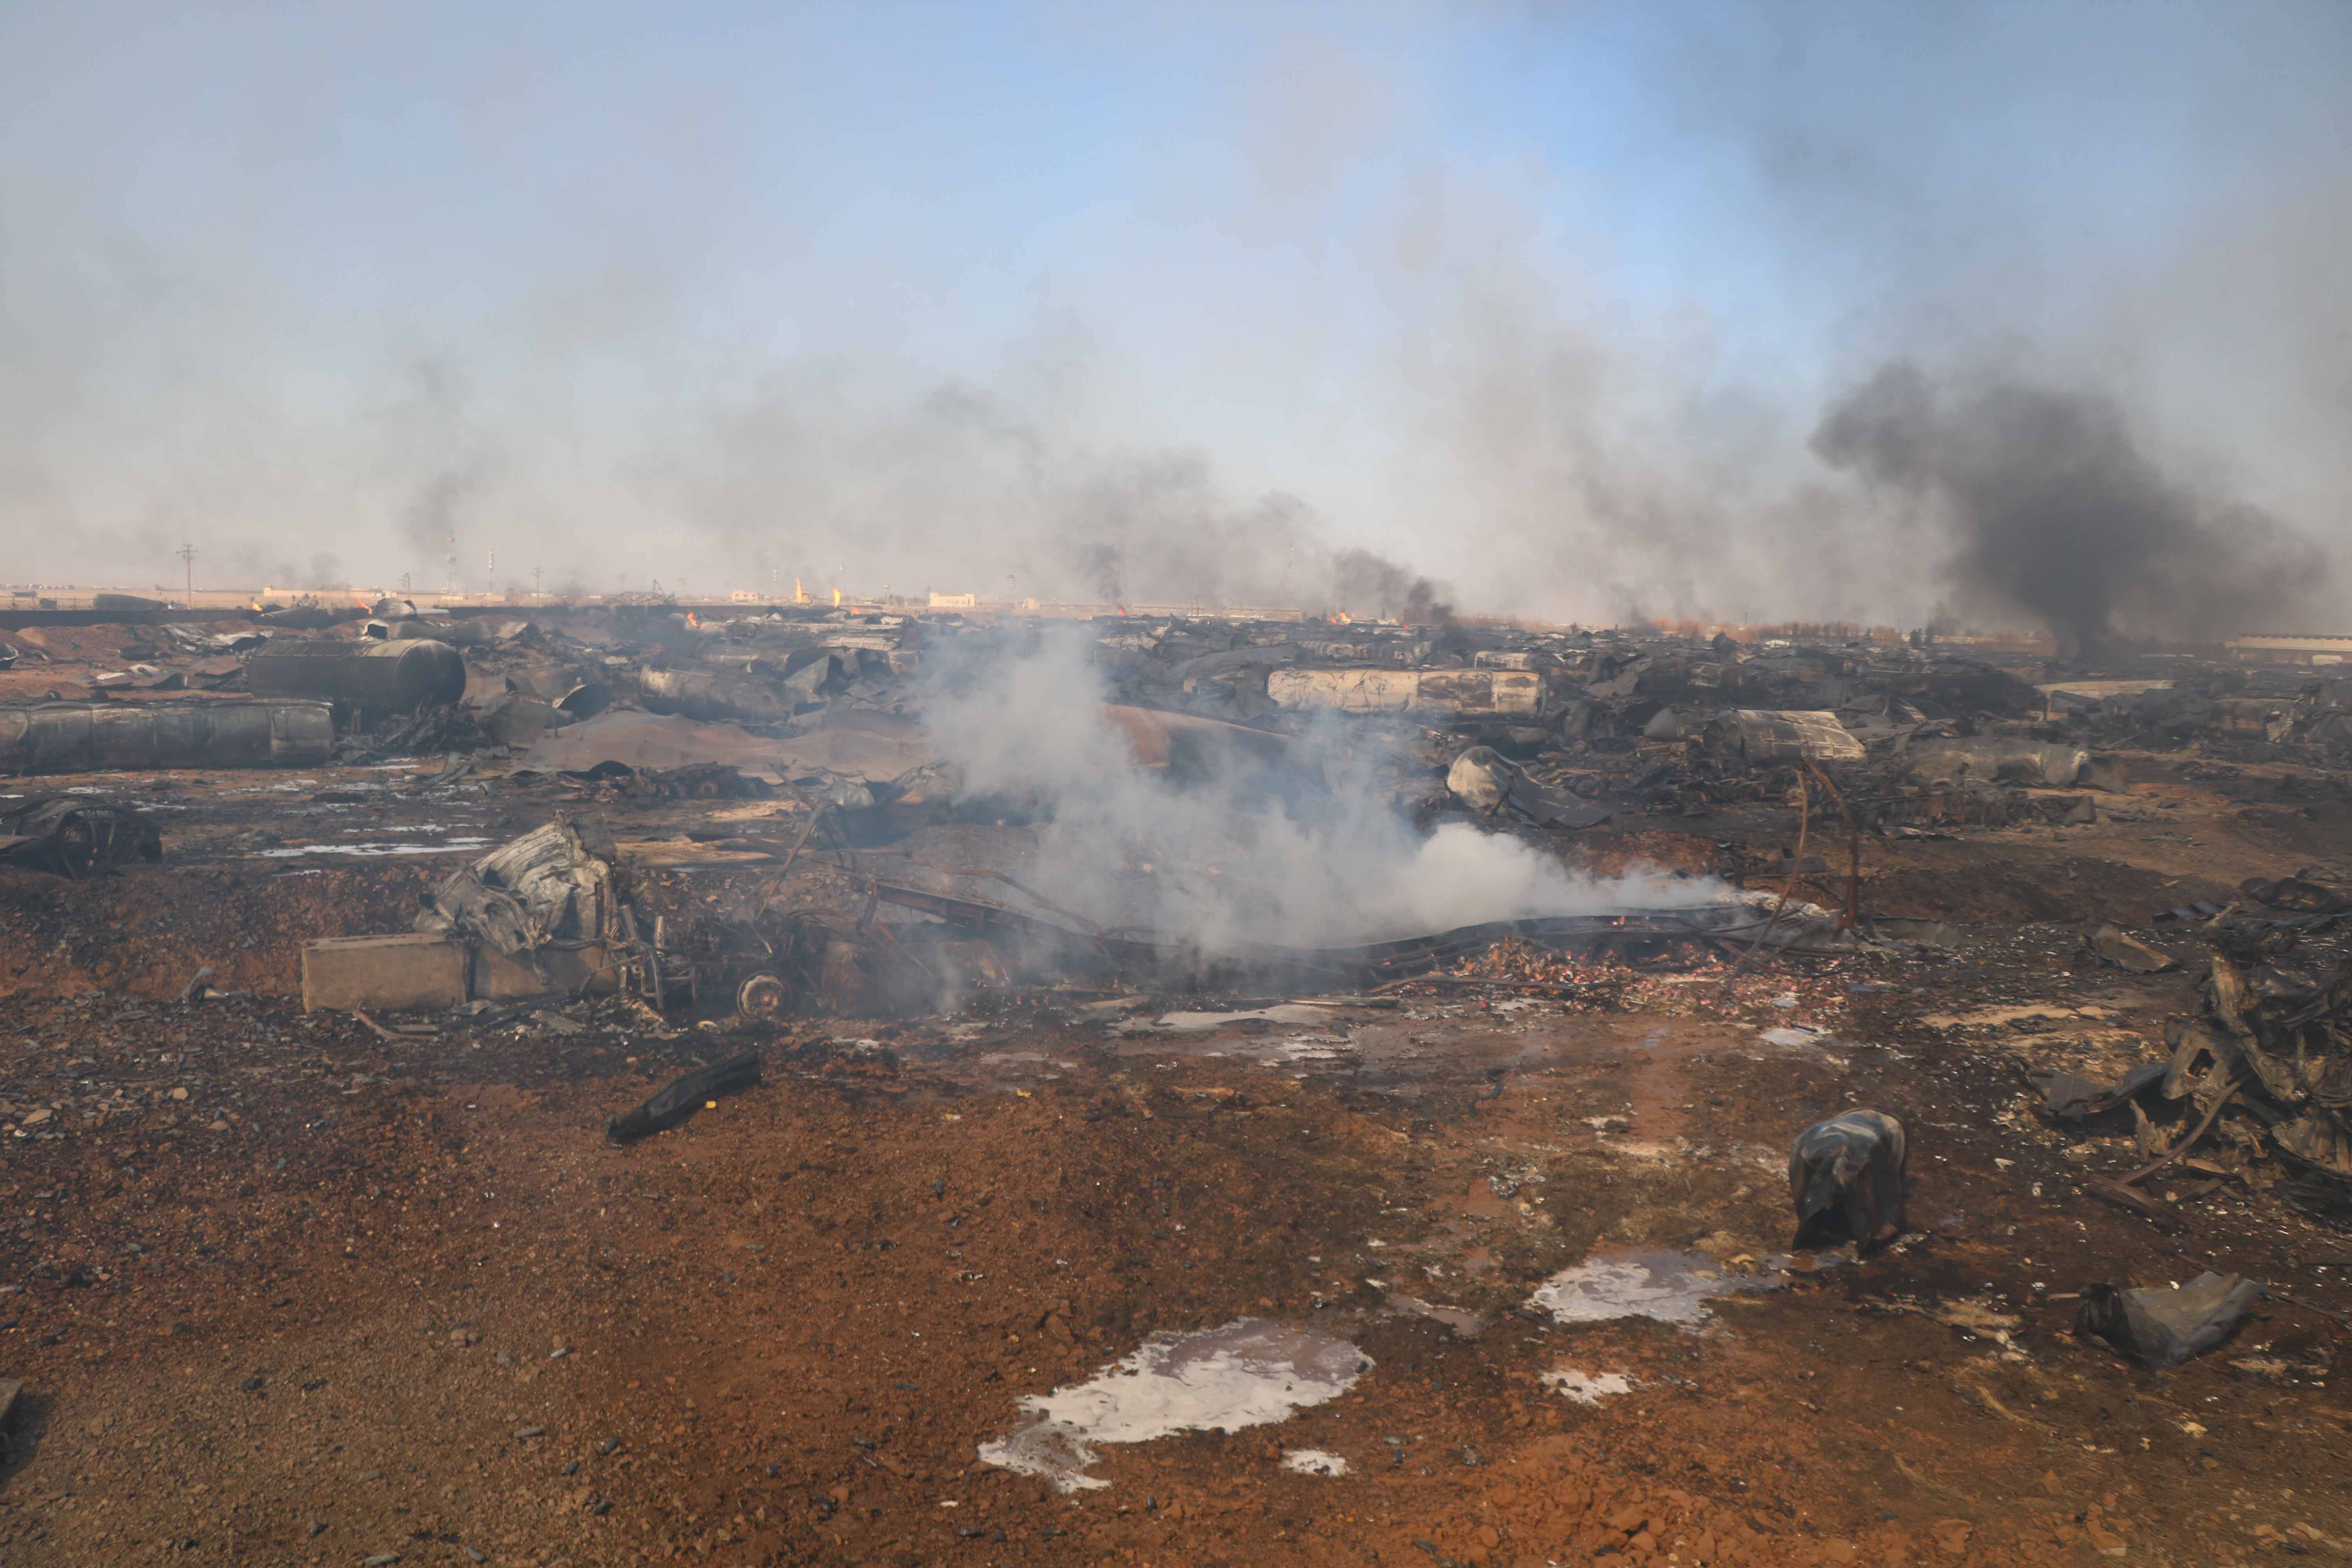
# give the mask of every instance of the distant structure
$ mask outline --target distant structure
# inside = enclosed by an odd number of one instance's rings
[[[935,591],[929,594],[929,607],[936,609],[965,609],[977,607],[977,595],[973,594],[942,594]]]
[[[2251,635],[2228,639],[2225,645],[2232,659],[2244,663],[2335,665],[2352,660],[2352,636],[2297,635]]]

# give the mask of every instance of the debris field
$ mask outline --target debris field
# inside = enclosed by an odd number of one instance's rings
[[[1714,635],[1127,615],[1064,626],[866,609],[540,606],[447,616],[394,602],[0,625],[0,1555],[5,1563],[998,1564],[2205,1563],[2352,1556],[2352,693],[2315,672],[2158,651],[2087,663],[1838,632]]]

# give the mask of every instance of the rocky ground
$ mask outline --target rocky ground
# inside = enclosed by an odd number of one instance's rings
[[[1654,972],[1584,965],[1571,998],[1414,990],[1202,1022],[1192,1000],[1033,995],[934,1019],[699,1026],[614,1001],[462,1020],[304,1016],[294,994],[301,939],[403,926],[429,879],[563,804],[501,780],[410,795],[406,771],[54,781],[162,807],[167,860],[94,883],[0,874],[0,1373],[25,1384],[0,1484],[0,1561],[31,1565],[178,1560],[271,1563],[2228,1563],[2266,1554],[2352,1556],[2352,1401],[2338,1388],[2352,1254],[2325,1191],[2182,1171],[2158,1190],[2172,1225],[2097,1201],[2082,1179],[2141,1163],[2128,1120],[2062,1133],[2029,1115],[2028,1066],[2095,1073],[2163,1054],[2163,1021],[2195,1007],[2196,945],[2149,917],[2252,876],[2347,867],[2352,837],[2324,813],[2150,770],[2095,823],[1870,841],[1861,894],[1878,912],[1958,921],[1957,948]],[[1343,1394],[1274,1423],[1102,1446],[1084,1490],[981,1462],[1032,1396],[1084,1382],[1151,1342],[1240,1321],[1280,1321],[1352,1346],[1368,1365]],[[1915,1187],[1905,1239],[1864,1258],[1790,1253],[1785,1151],[1801,1127],[1856,1104],[1906,1119]],[[2083,1283],[2164,1284],[2211,1267],[2265,1279],[2274,1294],[2222,1351],[2157,1375],[2070,1331]],[[687,830],[790,814],[776,803],[612,804],[672,909],[718,902],[762,867],[695,850]],[[1559,842],[1584,864],[1706,866],[1793,837],[1785,807],[1631,823]],[[609,1147],[604,1124],[685,1068],[758,1049],[766,1082],[645,1143]],[[1534,1299],[1549,1279],[1595,1261],[1645,1268],[1684,1315],[1561,1321]],[[2189,964],[2147,977],[2099,967],[2078,944],[2089,919],[2116,920]],[[198,966],[232,997],[177,1001]],[[1307,1450],[1345,1460],[1340,1476],[1286,1468]]]

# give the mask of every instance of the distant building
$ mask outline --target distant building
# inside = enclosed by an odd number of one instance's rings
[[[2226,646],[2233,660],[2246,663],[2336,665],[2352,660],[2352,636],[2253,635],[2228,639]]]
[[[958,595],[931,592],[929,595],[929,607],[936,609],[966,609],[977,607],[978,601],[976,594],[963,594]]]

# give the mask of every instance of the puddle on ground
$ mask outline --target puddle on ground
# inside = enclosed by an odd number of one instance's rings
[[[1337,1477],[1350,1474],[1350,1466],[1344,1457],[1316,1449],[1293,1449],[1283,1452],[1282,1468],[1286,1471],[1302,1474]]]
[[[1028,1416],[1000,1439],[981,1444],[977,1454],[983,1462],[1045,1479],[1063,1492],[1108,1486],[1084,1471],[1099,1458],[1097,1444],[1141,1442],[1187,1430],[1232,1430],[1285,1420],[1296,1410],[1319,1405],[1349,1390],[1372,1363],[1355,1346],[1266,1320],[1244,1319],[1220,1328],[1189,1334],[1162,1334],[1086,1383],[1021,1399]]]
[[[1731,1293],[1774,1289],[1781,1282],[1777,1275],[1750,1276],[1725,1272],[1706,1254],[1657,1249],[1641,1249],[1598,1255],[1553,1276],[1530,1297],[1528,1305],[1544,1310],[1560,1323],[1595,1322],[1636,1316],[1689,1327],[1704,1321],[1710,1316],[1709,1300]]]
[[[1627,1373],[1610,1372],[1589,1373],[1573,1368],[1561,1368],[1544,1373],[1541,1377],[1542,1384],[1551,1391],[1580,1404],[1597,1405],[1604,1398],[1630,1394],[1634,1386]]]
[[[492,841],[486,837],[453,838],[438,845],[413,844],[373,844],[287,846],[252,852],[253,858],[289,858],[313,855],[348,856],[368,858],[435,855],[476,852],[489,847]]]
[[[1354,1059],[1354,1047],[1343,1037],[1333,1036],[1308,1037],[1300,1036],[1289,1037],[1275,1043],[1275,1056],[1265,1060],[1260,1064],[1268,1067],[1294,1064],[1323,1063]]]
[[[1332,1018],[1328,1008],[1296,1004],[1283,1004],[1265,1008],[1234,1012],[1170,1012],[1150,1021],[1139,1020],[1116,1026],[1118,1032],[1126,1035],[1161,1033],[1209,1033],[1233,1025],[1254,1021],[1286,1025],[1328,1025]]]

